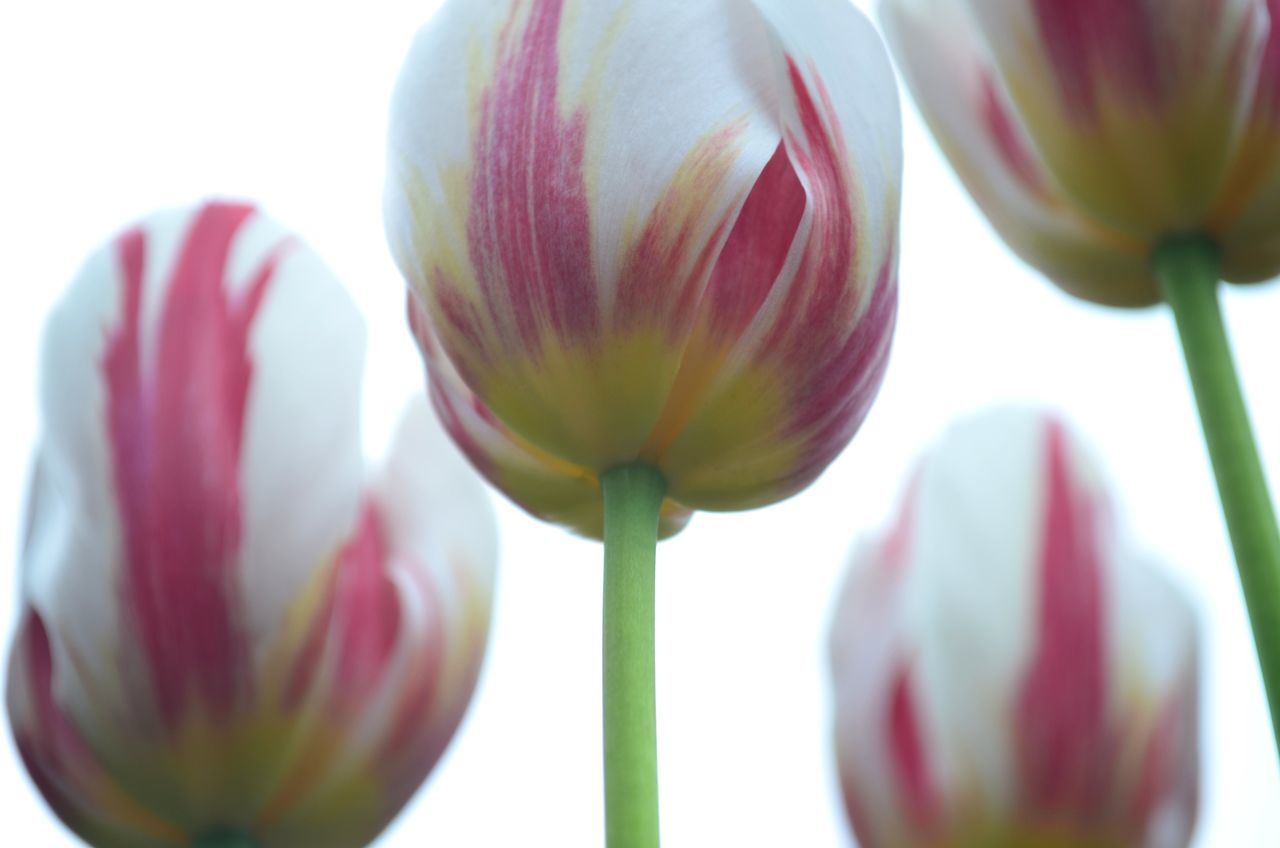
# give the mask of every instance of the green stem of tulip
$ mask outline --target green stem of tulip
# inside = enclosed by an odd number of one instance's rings
[[[207,833],[193,841],[193,848],[258,848],[258,844],[254,838],[243,831],[231,830],[220,830]]]
[[[1219,265],[1217,247],[1206,238],[1175,238],[1161,245],[1154,255],[1154,268],[1165,298],[1175,316],[1237,564],[1270,708],[1273,731],[1280,748],[1280,535],[1218,302]]]
[[[600,476],[604,503],[604,605],[603,614],[604,746],[607,848],[657,848],[659,840],[656,715],[655,700],[655,567],[659,518],[666,482],[653,466],[636,464],[616,468]]]

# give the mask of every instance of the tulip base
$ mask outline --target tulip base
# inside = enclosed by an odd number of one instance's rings
[[[1168,240],[1154,253],[1153,266],[1164,296],[1175,317],[1234,552],[1269,703],[1273,729],[1280,747],[1280,533],[1222,318],[1218,297],[1219,266],[1216,246],[1207,239],[1188,237]]]
[[[219,830],[207,833],[193,841],[193,848],[258,848],[258,844],[255,839],[248,834],[241,831],[231,830]]]
[[[658,470],[643,463],[616,468],[601,476],[604,510],[603,694],[606,825],[608,848],[655,848],[659,845],[655,683],[655,568],[659,518],[666,484]]]

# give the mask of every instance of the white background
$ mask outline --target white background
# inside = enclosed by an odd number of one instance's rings
[[[886,518],[914,455],[955,415],[995,402],[1032,400],[1062,408],[1103,458],[1132,531],[1163,558],[1197,600],[1205,626],[1204,795],[1199,845],[1230,848],[1280,845],[1280,783],[1243,608],[1169,316],[1162,310],[1111,312],[1070,301],[1013,258],[985,225],[909,107],[905,107],[907,164],[899,331],[885,388],[862,433],[817,485],[789,502],[748,515],[698,516],[684,534],[659,549],[658,642],[663,831],[668,846],[842,846],[850,843],[838,804],[829,742],[824,637],[834,588],[854,537]],[[154,208],[191,202],[211,194],[250,197],[316,247],[350,288],[372,328],[365,415],[367,451],[379,453],[404,399],[419,383],[419,365],[403,325],[403,288],[385,248],[380,217],[386,111],[393,79],[413,33],[437,3],[53,2],[4,3],[0,30],[0,568],[17,568],[20,518],[29,455],[37,430],[35,357],[43,315],[90,251],[120,227]],[[423,791],[379,843],[389,846],[591,846],[601,844],[599,678],[600,548],[530,519],[504,502],[498,504],[504,551],[490,655],[474,706],[458,740]],[[1227,311],[1271,477],[1280,469],[1280,291],[1273,286],[1227,292]],[[33,791],[5,734],[0,749],[0,842],[27,846],[73,845]],[[0,579],[0,629],[7,643],[18,606],[13,575]]]

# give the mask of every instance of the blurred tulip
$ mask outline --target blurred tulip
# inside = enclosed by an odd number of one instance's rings
[[[17,746],[36,784],[65,824],[97,846],[188,846],[227,832],[263,846],[363,846],[381,831],[426,777],[456,728],[471,694],[486,639],[495,554],[493,522],[480,485],[421,403],[406,416],[386,467],[367,480],[361,459],[358,420],[364,333],[356,309],[318,258],[250,207],[212,202],[193,211],[156,215],[95,254],[49,321],[42,357],[42,435],[31,494],[23,567],[24,609],[9,664],[8,706]]]
[[[449,1],[418,37],[402,74],[393,108],[386,213],[390,243],[411,288],[411,320],[434,381],[434,400],[452,435],[486,476],[527,510],[591,536],[602,535],[599,474],[634,462],[656,466],[666,483],[663,534],[676,532],[693,509],[743,509],[778,501],[806,487],[853,437],[883,378],[896,310],[896,255],[901,149],[897,98],[885,51],[869,23],[844,0],[714,0],[707,2],[593,0]]]
[[[923,114],[968,189],[1012,249],[1070,293],[1099,303],[1127,306],[1149,305],[1161,299],[1150,261],[1156,247],[1169,237],[1200,233],[1216,242],[1226,279],[1241,282],[1261,280],[1280,274],[1280,26],[1268,27],[1269,13],[1280,16],[1280,0],[1078,0],[881,0],[881,11],[889,43]]]
[[[956,425],[918,468],[890,531],[859,548],[834,618],[831,636],[837,754],[846,807],[861,845],[871,848],[893,846],[1067,848],[1071,846],[1187,846],[1192,835],[1198,798],[1198,662],[1195,617],[1181,592],[1115,531],[1110,503],[1091,463],[1058,421],[1041,415],[1005,410]]]

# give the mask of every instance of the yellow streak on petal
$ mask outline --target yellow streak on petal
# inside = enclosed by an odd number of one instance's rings
[[[441,167],[436,174],[442,191],[433,192],[421,172],[411,163],[406,160],[401,163],[399,172],[411,212],[411,256],[402,258],[401,267],[409,269],[415,276],[410,282],[420,294],[429,299],[430,280],[423,275],[437,271],[445,276],[459,293],[474,301],[480,297],[478,284],[474,277],[469,258],[465,252],[467,243],[465,227],[470,207],[466,167],[459,164]]]
[[[668,340],[666,327],[643,326],[633,330],[613,333],[590,345],[563,346],[551,331],[544,333],[538,359],[516,354],[476,374],[478,394],[511,430],[559,461],[601,472],[619,464],[635,460],[665,402],[665,394],[678,365],[679,352]]]
[[[1202,225],[1233,152],[1230,128],[1235,122],[1234,104],[1223,98],[1225,67],[1212,67],[1164,104],[1137,106],[1112,86],[1097,86],[1097,114],[1094,123],[1085,123],[1067,114],[1039,40],[1028,35],[1015,68],[1009,68],[1004,81],[1019,114],[1060,186],[1081,205],[1083,213],[1105,227],[1118,229],[1147,243],[1174,230]]]
[[[791,418],[792,402],[785,373],[767,363],[752,361],[728,377],[719,376],[715,384],[703,390],[698,405],[657,464],[668,472],[672,497],[701,509],[739,509],[773,500],[773,493],[757,489],[759,481],[783,478],[795,467],[804,445],[783,436]]]
[[[680,368],[662,414],[641,451],[642,457],[660,461],[668,449],[684,430],[706,399],[706,392],[722,369],[730,351],[729,345],[716,345],[703,330],[699,330],[688,342]]]

